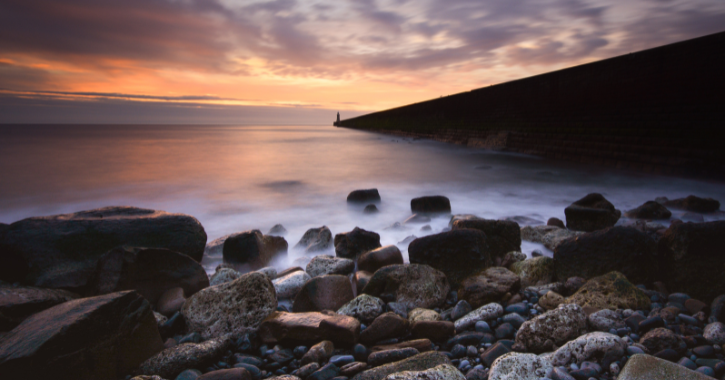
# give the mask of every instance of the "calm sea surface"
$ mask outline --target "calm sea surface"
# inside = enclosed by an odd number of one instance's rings
[[[204,225],[210,241],[226,234],[252,229],[267,231],[275,224],[282,223],[289,232],[285,237],[292,248],[308,228],[328,225],[334,234],[351,230],[356,226],[381,233],[381,244],[396,244],[411,235],[423,236],[419,225],[412,225],[403,230],[384,230],[410,216],[410,198],[426,195],[444,195],[450,198],[454,213],[468,213],[490,218],[522,216],[544,223],[550,217],[564,218],[564,207],[590,192],[601,192],[623,212],[661,195],[674,198],[693,194],[725,201],[725,185],[721,183],[634,174],[596,167],[550,161],[526,155],[491,152],[424,140],[414,140],[333,127],[284,126],[10,126],[0,126],[0,222],[9,223],[28,217],[72,212],[112,205],[128,205],[193,215]],[[383,199],[379,214],[368,216],[346,205],[346,196],[351,190],[377,187]],[[435,233],[448,225],[447,218],[435,218],[430,223]],[[543,247],[527,243],[522,248],[526,253]],[[207,270],[213,270],[217,260],[205,260]],[[301,254],[290,249],[290,260]],[[276,266],[283,267],[290,262],[279,262]],[[724,217],[709,215],[705,220]]]

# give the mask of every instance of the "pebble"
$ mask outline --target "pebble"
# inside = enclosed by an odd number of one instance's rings
[[[485,333],[491,333],[493,332],[491,328],[487,322],[485,321],[477,321],[475,325],[475,331]]]
[[[692,370],[696,370],[697,369],[697,365],[693,361],[688,358],[683,357],[676,363]]]
[[[515,313],[524,316],[528,315],[529,311],[529,306],[522,302],[521,303],[517,303],[509,305],[505,308],[505,312],[506,314]]]
[[[696,371],[703,374],[714,378],[715,376],[715,372],[712,368],[703,366],[696,369]]]

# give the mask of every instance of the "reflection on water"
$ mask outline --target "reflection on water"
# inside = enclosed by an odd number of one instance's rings
[[[440,194],[450,197],[454,213],[469,213],[488,218],[519,217],[522,223],[545,222],[550,216],[564,219],[563,208],[589,192],[601,192],[620,209],[627,210],[660,196],[674,198],[693,194],[725,200],[725,185],[718,183],[623,173],[597,167],[549,161],[531,156],[490,152],[423,140],[415,140],[331,127],[143,126],[0,126],[0,222],[9,223],[26,217],[70,212],[111,205],[131,205],[189,214],[198,218],[205,227],[210,241],[226,234],[256,228],[264,232],[279,222],[290,232],[285,236],[292,248],[307,228],[328,225],[334,234],[358,227],[380,232],[382,244],[396,244],[411,235],[421,236],[439,231],[449,223],[444,217],[431,220],[432,231],[421,231],[421,224],[404,225],[400,228],[384,229],[410,216],[410,199],[418,196]],[[350,190],[377,187],[382,197],[379,214],[363,215],[360,209],[347,207],[345,200]],[[535,249],[537,245],[525,244],[524,251]],[[705,216],[706,221],[721,216]]]

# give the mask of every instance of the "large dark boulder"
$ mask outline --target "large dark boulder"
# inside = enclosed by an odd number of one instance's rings
[[[557,246],[554,252],[554,263],[557,279],[567,279],[571,277],[582,277],[587,279],[615,271],[622,273],[635,284],[650,283],[660,278],[659,267],[659,260],[656,256],[656,243],[652,238],[636,229],[629,227],[619,226],[584,234],[565,240]]]
[[[486,240],[486,235],[479,230],[467,229],[458,229],[415,239],[408,247],[410,263],[425,264],[443,272],[454,289],[466,278],[491,266],[493,262],[491,252]]]
[[[275,256],[287,254],[288,245],[285,239],[277,236],[264,235],[258,230],[251,230],[231,235],[225,241],[223,247],[223,259],[225,263],[231,264],[236,268],[247,270],[256,270],[266,266],[270,263]]]
[[[378,203],[382,200],[379,194],[378,189],[372,188],[374,189],[369,189],[355,190],[350,193],[347,197],[347,202],[350,203],[364,203],[362,204]]]
[[[432,213],[451,213],[451,208],[450,201],[447,197],[443,196],[425,196],[423,197],[415,198],[411,200],[411,211],[415,214],[419,213],[423,214]]]
[[[192,216],[131,207],[109,207],[76,213],[24,219],[10,225],[0,243],[0,275],[6,276],[0,280],[11,281],[20,280],[24,284],[46,288],[80,289],[86,286],[88,279],[96,268],[99,258],[111,249],[121,245],[166,248],[189,256],[198,262],[202,257],[207,236],[201,224]]]
[[[402,254],[397,246],[393,245],[388,245],[362,254],[358,259],[358,270],[367,271],[373,273],[378,269],[388,265],[399,264],[403,264],[404,262]]]
[[[600,194],[596,193],[591,193],[573,203],[565,209],[566,223],[567,227],[571,230],[590,232],[614,226],[621,216],[621,210],[616,210],[613,205]]]
[[[145,360],[164,349],[149,302],[132,290],[100,296],[69,301],[33,315],[0,339],[0,373],[3,379],[11,380],[18,379],[120,379],[129,374]]]
[[[29,316],[57,305],[81,297],[78,295],[64,290],[54,289],[46,289],[22,286],[18,286],[0,285],[0,331],[7,331],[11,330],[18,325]]]
[[[708,302],[721,294],[725,293],[725,282],[723,278],[723,268],[725,268],[725,220],[701,223],[683,223],[670,225],[658,243],[658,252],[666,264],[666,275],[663,279],[668,288],[687,294],[696,299]]]
[[[655,201],[648,201],[636,208],[628,211],[624,214],[629,218],[640,219],[669,219],[672,214],[666,207],[659,203]]]
[[[354,259],[359,255],[374,249],[381,247],[379,234],[356,227],[352,231],[335,235],[334,242],[336,256],[350,259]]]
[[[720,209],[720,202],[712,198],[701,198],[693,195],[687,196],[689,197],[663,201],[664,206],[672,208],[695,212],[706,213],[715,212]]]
[[[209,286],[209,279],[203,267],[188,256],[167,249],[132,247],[118,247],[111,250],[100,258],[95,271],[89,280],[87,294],[92,295],[101,295],[126,290],[136,290],[154,306],[163,293],[171,288],[182,287],[187,297],[204,288]]]
[[[376,271],[362,290],[362,292],[380,298],[388,303],[395,302],[405,305],[408,309],[423,308],[433,309],[443,304],[450,290],[450,286],[443,272],[437,270],[427,265],[413,264],[387,265]]]
[[[493,259],[498,258],[502,258],[507,253],[513,251],[521,251],[521,230],[517,222],[502,220],[472,219],[467,220],[458,220],[453,223],[453,229],[474,229],[479,230],[485,233],[487,243]]]

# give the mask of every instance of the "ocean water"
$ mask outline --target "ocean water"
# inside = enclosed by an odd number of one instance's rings
[[[450,198],[453,214],[471,214],[494,219],[519,216],[531,224],[544,223],[552,216],[564,220],[564,207],[591,192],[600,192],[623,212],[661,195],[673,199],[693,194],[725,201],[724,183],[629,173],[596,166],[554,161],[526,155],[489,151],[425,140],[416,140],[328,126],[214,126],[0,125],[0,223],[10,223],[27,217],[65,213],[113,205],[128,205],[193,215],[204,225],[209,241],[231,233],[254,229],[266,232],[279,222],[288,230],[289,256],[272,264],[282,270],[304,254],[292,248],[308,228],[327,225],[334,234],[352,230],[355,226],[380,233],[382,245],[399,243],[409,236],[423,236],[446,228],[450,219],[443,217],[431,219],[432,232],[420,231],[422,224],[405,225],[400,229],[385,229],[411,216],[410,199],[426,195],[444,195]],[[351,190],[378,188],[382,198],[378,214],[364,215],[359,207],[348,207],[346,197]],[[203,262],[208,272],[213,272],[221,257],[207,257]],[[539,244],[523,243],[522,250],[529,255],[535,248],[551,254]],[[724,215],[705,215],[704,220],[725,219]],[[407,259],[407,244],[399,245]],[[673,210],[673,218],[682,217],[682,212]]]

